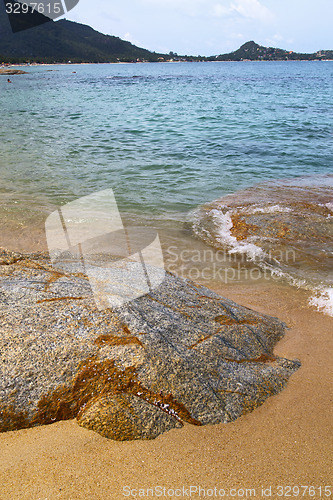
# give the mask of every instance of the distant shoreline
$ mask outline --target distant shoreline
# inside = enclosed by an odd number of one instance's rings
[[[322,60],[314,59],[310,60],[298,59],[292,60],[245,60],[239,61],[235,60],[225,61],[218,60],[214,61],[208,60],[210,61],[201,60],[203,61],[163,61],[159,62],[155,61],[131,62],[85,62],[65,63],[61,62],[45,63],[37,63],[27,64],[23,63],[13,64],[8,63],[7,67],[0,67],[0,74],[8,75],[21,74],[26,74],[28,72],[11,69],[14,68],[18,68],[25,67],[23,68],[50,66],[67,66],[71,67],[75,66],[96,65],[122,65],[145,64],[179,64],[184,63],[188,64],[195,63],[292,63],[305,62],[309,63],[314,62],[333,62],[333,59],[326,59]]]

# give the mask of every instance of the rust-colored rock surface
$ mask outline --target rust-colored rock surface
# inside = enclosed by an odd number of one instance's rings
[[[153,292],[117,309],[100,311],[96,308],[87,278],[81,274],[65,274],[53,269],[46,254],[24,255],[0,250],[0,431],[7,431],[76,418],[79,424],[106,437],[119,440],[136,439],[150,439],[185,422],[195,425],[232,421],[260,405],[270,396],[282,390],[291,374],[299,367],[299,362],[278,358],[273,353],[274,344],[284,335],[284,325],[278,319],[256,313],[193,283],[168,274],[162,284]]]

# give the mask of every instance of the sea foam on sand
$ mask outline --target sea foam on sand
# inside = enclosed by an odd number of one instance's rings
[[[329,315],[333,317],[333,288],[329,287],[325,288],[323,287],[322,289],[318,289],[315,293],[316,294],[309,299],[309,304],[316,307],[318,311],[322,312]]]

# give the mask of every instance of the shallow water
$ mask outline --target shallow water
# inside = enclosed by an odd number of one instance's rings
[[[292,285],[312,290],[315,294],[310,302],[333,316],[333,174],[324,176],[312,176],[290,180],[286,179],[261,184],[222,198],[202,206],[194,212],[193,230],[197,236],[217,249],[227,249],[230,255],[238,255],[257,266],[259,274],[268,270],[274,277],[286,279]]]
[[[0,79],[1,119],[0,191],[11,209],[14,201],[24,200],[24,205],[29,206],[33,202],[37,206],[59,205],[98,190],[113,188],[121,210],[163,216],[177,212],[186,212],[203,203],[265,180],[296,176],[328,173],[332,167],[333,63],[298,62],[264,63],[208,63],[48,66],[26,68],[29,75],[17,75],[9,87],[5,78]]]
[[[160,232],[167,267],[198,281],[217,280],[248,280],[267,269],[279,272],[291,282],[328,290],[331,250],[330,197],[333,143],[332,123],[333,109],[333,62],[264,62],[260,63],[206,63],[45,66],[27,68],[28,74],[15,76],[12,85],[0,78],[0,103],[2,111],[0,134],[0,193],[1,245],[24,250],[47,248],[44,227],[46,217],[59,206],[100,190],[113,189],[123,220],[129,224],[154,226]],[[201,204],[241,191],[234,200],[241,205],[238,216],[246,215],[248,224],[262,228],[259,234],[237,241],[238,247],[230,248],[230,241],[219,242],[219,252],[232,249],[232,253],[210,253],[216,242],[203,235],[204,224],[194,217],[194,234],[192,230],[193,215]],[[243,252],[246,244],[250,250],[267,252],[272,246],[264,230],[274,233],[284,222],[294,229],[292,239],[275,238],[270,258],[254,263],[249,252]],[[298,208],[292,207],[294,183],[274,184],[277,179],[307,178],[311,177],[302,191],[299,179],[297,186]],[[276,254],[291,248],[296,250],[296,259],[286,262]],[[247,191],[243,190],[264,181],[272,182],[267,189]],[[249,193],[253,195],[251,213],[246,213]],[[306,228],[306,250],[301,236],[304,221]],[[224,234],[230,221],[224,213]],[[326,206],[318,212],[320,202]],[[203,241],[194,238],[196,233]]]

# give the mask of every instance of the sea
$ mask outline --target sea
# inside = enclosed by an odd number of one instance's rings
[[[282,62],[220,62],[59,65],[26,66],[22,68],[27,74],[8,77],[0,74],[0,245],[19,250],[46,249],[45,220],[58,208],[86,196],[112,189],[124,225],[152,228],[160,235],[166,270],[209,286],[213,281],[231,284],[250,282],[276,281],[309,291],[309,305],[326,314],[333,314],[333,61],[286,61]],[[77,221],[84,224],[84,217]]]

